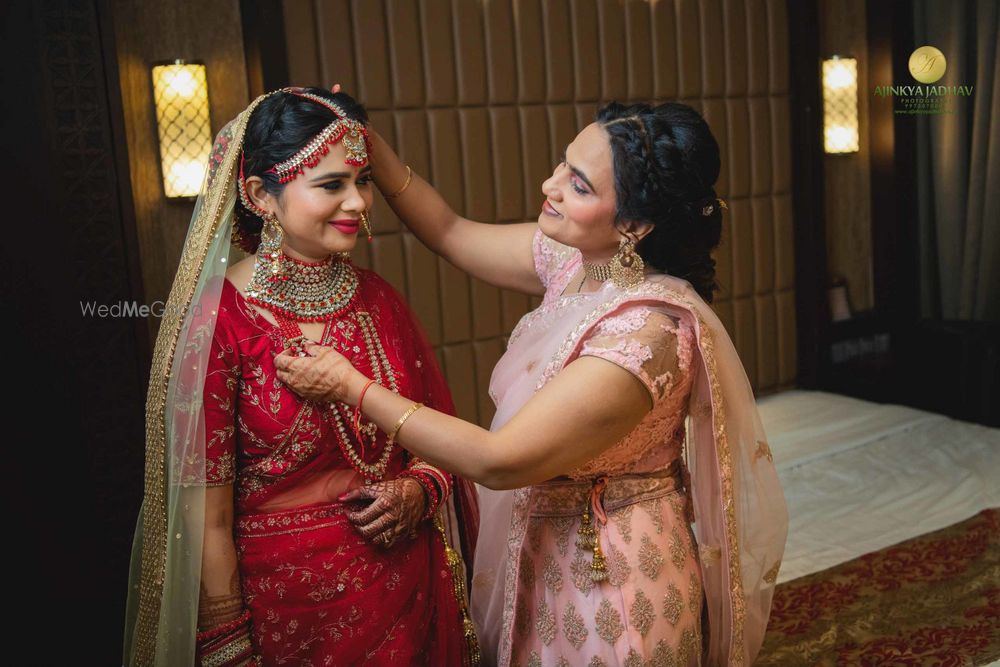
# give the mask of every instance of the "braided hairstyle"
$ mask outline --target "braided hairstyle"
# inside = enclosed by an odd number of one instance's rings
[[[267,172],[270,168],[294,155],[337,118],[333,112],[321,104],[288,92],[280,91],[265,98],[252,113],[245,132],[243,147],[244,157],[244,177],[258,176],[263,179],[265,191],[279,198],[287,184],[280,183],[276,174]],[[245,207],[237,197],[232,240],[248,253],[254,254],[259,244],[263,220]],[[320,87],[307,87],[302,91],[327,98],[339,105],[350,118],[367,124],[368,118],[366,109],[346,93],[333,93]]]
[[[647,104],[624,105],[612,101],[598,110],[595,119],[609,135],[612,153],[617,204],[616,223],[627,229],[630,223],[649,222],[654,228],[637,244],[636,251],[645,263],[673,276],[687,280],[704,301],[711,303],[715,292],[719,287],[715,280],[715,262],[710,253],[720,243],[722,216],[714,186],[720,172],[719,147],[706,122],[691,106],[671,101],[652,107]]]

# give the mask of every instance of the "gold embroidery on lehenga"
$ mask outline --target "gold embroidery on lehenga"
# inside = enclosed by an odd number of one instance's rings
[[[601,603],[595,615],[595,624],[597,635],[610,644],[614,645],[617,640],[624,631],[624,627],[620,613],[612,605],[607,599],[602,599]]]
[[[687,665],[695,656],[700,650],[700,645],[696,633],[692,630],[687,628],[682,631],[680,643],[678,650],[678,657],[677,662],[681,665]]]
[[[560,566],[554,557],[550,554],[546,554],[544,558],[542,570],[542,575],[544,583],[547,589],[553,593],[557,593],[562,589],[563,583],[563,575]]]
[[[561,656],[560,657],[555,664],[555,667],[571,667],[571,665],[567,659]]]
[[[660,497],[643,501],[639,503],[640,507],[647,512],[656,529],[657,534],[661,534],[664,528]]]
[[[680,619],[683,608],[683,603],[682,594],[675,584],[670,583],[664,596],[663,605],[663,613],[665,617],[671,625],[676,626]]]
[[[572,602],[567,604],[563,617],[563,633],[569,643],[578,650],[582,647],[589,633],[585,624],[585,620],[582,616],[576,609]]]
[[[614,545],[610,544],[607,550],[607,579],[608,583],[614,586],[620,587],[627,582],[631,572],[631,568],[624,553]]]
[[[536,651],[531,651],[528,658],[527,667],[542,667],[543,665],[540,655]]]
[[[569,543],[570,532],[575,520],[575,517],[551,517],[547,519],[552,527],[553,531],[555,535],[556,543],[560,556],[564,556],[567,554]]]
[[[556,629],[556,621],[555,614],[544,600],[539,603],[537,610],[537,616],[535,625],[539,638],[546,647],[555,639]]]
[[[672,562],[677,569],[683,569],[688,555],[688,552],[683,540],[678,532],[676,526],[671,530],[669,550]]]
[[[517,631],[522,637],[527,637],[530,632],[530,612],[524,599],[523,598],[518,600],[514,623]]]
[[[679,664],[675,651],[665,640],[661,639],[657,643],[654,649],[650,662],[650,667],[678,667]]]
[[[608,667],[607,663],[597,655],[594,655],[589,663],[587,667]]]
[[[700,615],[703,594],[702,585],[697,574],[692,572],[689,580],[688,599],[689,609],[696,617]]]
[[[582,551],[577,551],[570,565],[571,577],[573,584],[579,591],[585,595],[589,595],[590,591],[594,588],[595,583],[592,577],[592,568],[591,564],[583,555]]]
[[[608,515],[616,525],[624,543],[630,544],[631,540],[631,521],[634,508],[634,504],[628,504],[608,513]]]
[[[634,649],[630,649],[624,662],[624,667],[644,667],[644,662],[640,654]]]
[[[660,549],[648,535],[642,534],[640,550],[638,554],[639,566],[639,571],[655,582],[663,566],[665,559]]]
[[[629,620],[632,626],[636,628],[644,638],[653,626],[655,619],[655,610],[653,604],[641,589],[637,591],[629,613]]]
[[[540,521],[534,520],[536,521],[529,521],[526,533],[526,540],[531,552],[536,554],[540,551],[542,537],[544,532],[544,524]]]
[[[519,569],[519,579],[524,586],[529,589],[533,588],[535,583],[535,568],[534,561],[526,551],[522,551],[521,556],[521,561]]]

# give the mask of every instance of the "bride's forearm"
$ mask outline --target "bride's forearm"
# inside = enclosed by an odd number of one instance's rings
[[[379,189],[386,197],[387,202],[396,214],[417,237],[423,243],[436,253],[446,257],[445,238],[458,216],[440,194],[415,172],[410,175],[410,181],[398,196],[390,196],[400,191],[406,183],[408,175],[407,167],[376,131],[371,131],[370,137],[373,150],[371,161],[374,179]]]

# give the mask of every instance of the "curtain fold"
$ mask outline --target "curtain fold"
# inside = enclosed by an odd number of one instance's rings
[[[916,0],[914,7],[914,47],[927,44],[938,47],[947,57],[947,71],[938,85],[974,85],[972,98],[952,101],[955,113],[917,117],[918,220],[921,306],[922,317],[949,320],[1000,321],[1000,91],[1000,6],[993,0]]]

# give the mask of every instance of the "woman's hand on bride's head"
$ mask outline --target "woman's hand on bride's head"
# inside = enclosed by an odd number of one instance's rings
[[[305,347],[310,356],[304,357],[294,356],[288,349],[273,357],[278,378],[299,395],[314,401],[332,401],[337,400],[350,402],[353,381],[363,377],[351,364],[346,357],[329,347],[312,344]]]

